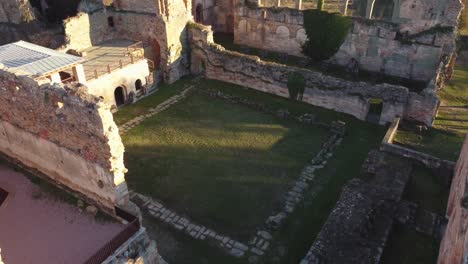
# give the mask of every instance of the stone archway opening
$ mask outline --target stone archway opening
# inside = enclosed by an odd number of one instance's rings
[[[118,107],[125,104],[125,90],[121,85],[114,90],[114,96],[116,104],[117,108]]]
[[[142,81],[139,79],[137,79],[135,83],[135,89],[136,91],[140,91],[143,87]]]
[[[198,23],[203,23],[203,8],[202,4],[197,4],[195,11],[195,21]]]
[[[369,100],[369,110],[367,115],[366,120],[367,121],[371,123],[379,124],[381,116],[383,109],[383,100],[379,98],[373,98]]]

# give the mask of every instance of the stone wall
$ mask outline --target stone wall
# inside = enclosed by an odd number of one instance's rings
[[[361,19],[354,19],[353,25],[351,30],[338,52],[328,61],[333,64],[346,65],[354,58],[358,60],[361,69],[383,73],[387,75],[410,79],[426,81],[431,80],[436,73],[440,63],[445,58],[450,56],[455,50],[455,41],[456,37],[455,33],[430,33],[430,31],[414,39],[414,43],[400,41],[397,37],[399,30],[398,25],[382,21],[372,21]]]
[[[248,7],[245,5],[239,5],[236,9],[234,21],[234,42],[237,44],[284,53],[297,56],[302,56],[302,46],[305,42],[307,38],[303,25],[304,23],[303,13],[299,10],[287,8],[271,9],[273,8],[264,8]]]
[[[149,74],[148,64],[146,60],[142,60],[132,64],[130,64],[121,69],[117,69],[109,74],[102,75],[97,78],[87,82],[86,85],[90,88],[89,93],[98,97],[102,95],[104,103],[111,105],[117,105],[115,99],[114,92],[117,87],[122,87],[124,90],[126,100],[129,100],[129,96],[132,92],[136,96],[136,81],[139,80],[142,82],[142,85],[146,85],[146,78]]]
[[[80,51],[90,47],[103,41],[115,38],[118,34],[114,28],[110,28],[107,21],[107,16],[105,12],[99,11],[98,12],[88,13],[81,12],[76,16],[68,18],[63,22],[66,40],[66,49],[71,49]]]
[[[228,32],[232,33],[234,31],[233,27],[234,22],[235,2],[234,0],[220,0],[216,1],[212,0],[193,0],[192,9],[192,14],[196,21],[201,23],[207,25],[211,25],[215,32]],[[201,21],[197,21],[200,17],[197,18],[200,14],[197,15],[197,6],[201,10]]]
[[[35,19],[35,15],[33,9],[30,4],[28,0],[2,0],[0,3],[0,23],[7,23],[20,24],[20,23],[33,21]]]
[[[412,104],[417,104],[410,101],[410,93],[408,89],[402,86],[383,84],[374,85],[366,82],[355,82],[323,74],[315,71],[262,61],[257,57],[244,55],[239,53],[228,51],[220,46],[213,43],[212,31],[207,27],[192,23],[190,32],[192,44],[192,62],[191,69],[194,74],[203,73],[208,78],[234,83],[262,91],[285,97],[289,96],[287,85],[288,76],[293,72],[300,72],[306,79],[306,89],[302,100],[307,103],[352,115],[361,120],[365,120],[369,111],[370,100],[376,98],[383,99],[383,108],[379,123],[384,124],[392,122],[395,117],[411,116],[419,121],[431,126],[432,120],[428,121],[425,117],[420,119],[415,115],[406,113],[406,111],[416,111]],[[418,105],[422,108],[433,109],[434,105],[430,104]],[[428,103],[434,103],[428,99]]]
[[[459,159],[457,163],[450,193],[447,210],[448,224],[440,248],[438,262],[440,264],[463,264],[467,262],[468,256],[468,174],[468,163],[466,162],[468,159],[468,141],[466,137]]]
[[[133,1],[125,0],[115,0],[112,8],[101,5],[86,8],[82,5],[81,12],[78,16],[67,19],[64,24],[69,46],[65,48],[80,50],[105,40],[116,38],[130,39],[144,42],[146,56],[155,63],[157,68],[162,70],[165,81],[171,83],[188,73],[189,59],[186,26],[187,22],[192,20],[191,9],[191,2],[182,0],[172,1],[139,1],[136,5]],[[109,26],[108,19],[112,19],[114,27]]]
[[[88,94],[86,87],[76,84],[71,87],[38,83],[31,79],[24,77],[19,78],[0,69],[0,152],[49,177],[54,181],[67,187],[93,200],[100,206],[109,211],[113,211],[116,204],[125,207],[128,201],[128,192],[124,177],[126,170],[123,162],[124,148],[110,110],[110,106],[103,103],[97,98]]]
[[[455,50],[456,29],[461,6],[457,0],[446,0],[451,3],[448,5],[428,22],[423,23],[419,20],[398,19],[399,23],[366,19],[357,17],[353,18],[352,28],[338,52],[328,61],[333,64],[344,66],[348,65],[352,58],[357,59],[361,69],[398,77],[417,80],[428,81],[435,75],[441,61],[447,62],[446,58],[451,56]],[[234,42],[237,44],[284,53],[297,56],[303,56],[301,47],[307,38],[303,25],[304,24],[303,11],[287,8],[268,8],[251,5],[239,5],[236,9],[234,20]],[[442,27],[453,27],[455,31],[449,32]],[[400,34],[408,34],[403,40]],[[440,4],[432,3],[437,6]]]

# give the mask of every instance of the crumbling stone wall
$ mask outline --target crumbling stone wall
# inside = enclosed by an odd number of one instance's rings
[[[112,39],[118,36],[117,31],[113,28],[109,27],[107,20],[107,15],[101,11],[88,13],[81,12],[76,16],[68,18],[63,22],[66,40],[66,49],[72,49],[78,51],[80,51],[90,47],[94,44],[97,44],[106,40]]]
[[[123,162],[124,148],[110,110],[110,106],[105,104],[95,97],[88,94],[86,87],[76,84],[71,87],[59,85],[42,84],[27,77],[18,77],[0,69],[0,152],[46,175],[51,179],[93,200],[99,205],[109,211],[113,211],[116,204],[125,207],[128,201],[128,192],[124,177],[126,170]]]
[[[455,51],[456,29],[461,8],[460,0],[446,0],[446,6],[436,2],[430,4],[426,3],[427,6],[441,6],[437,11],[437,16],[432,16],[430,20],[400,18],[397,22],[364,19],[357,17],[353,18],[353,25],[339,51],[328,61],[333,64],[344,66],[348,65],[353,57],[358,60],[360,68],[369,71],[382,73],[387,75],[416,80],[429,81],[437,72],[440,62],[446,63]],[[254,5],[239,5],[236,9],[234,20],[234,42],[238,44],[285,53],[297,56],[302,56],[302,45],[307,38],[303,25],[303,11],[287,8],[272,8],[258,7]],[[450,27],[454,28],[453,32],[448,31]],[[401,36],[406,34],[406,38]]]
[[[397,38],[399,30],[398,25],[392,23],[381,21],[372,21],[360,19],[355,19],[351,30],[344,42],[338,51],[329,61],[330,63],[344,66],[349,64],[352,58],[357,59],[361,68],[368,71],[380,72],[387,75],[410,79],[425,81],[431,80],[436,74],[440,63],[452,55],[455,50],[455,33],[445,33],[441,31],[433,33],[427,30],[427,33],[414,38],[415,43],[410,44]]]
[[[455,172],[449,197],[447,210],[448,224],[440,248],[438,262],[440,264],[459,264],[466,263],[468,256],[468,161],[468,141],[466,137],[459,159],[455,168]]]
[[[196,21],[205,25],[211,25],[215,32],[226,32],[233,33],[234,19],[235,5],[234,0],[193,0],[192,9],[192,14]],[[197,7],[202,10],[201,15],[201,21],[197,21]]]
[[[378,98],[383,101],[383,109],[378,123],[383,124],[392,122],[395,117],[409,116],[430,126],[434,117],[428,118],[424,115],[419,116],[411,113],[435,108],[434,103],[439,103],[428,100],[422,100],[418,103],[411,101],[409,89],[405,87],[387,84],[380,84],[376,85],[364,82],[355,82],[323,74],[315,71],[262,61],[258,57],[245,55],[227,50],[213,43],[213,38],[211,29],[198,24],[192,24],[190,32],[192,53],[191,66],[192,72],[196,74],[202,73],[208,78],[234,83],[262,91],[285,97],[289,96],[287,85],[288,76],[295,71],[303,75],[306,81],[306,88],[302,100],[307,103],[352,115],[361,120],[365,120],[368,114],[371,99]]]
[[[115,38],[124,38],[145,42],[147,56],[156,63],[156,67],[162,69],[164,80],[170,83],[189,73],[188,72],[189,57],[186,27],[187,22],[192,20],[191,9],[191,2],[182,0],[172,1],[163,0],[159,1],[139,1],[135,5],[135,1],[123,0],[116,0],[111,3],[106,3],[113,6],[106,7],[102,4],[82,5],[80,9],[81,13],[75,17],[67,19],[64,23],[65,30],[68,41],[67,49],[81,50],[96,43]],[[108,19],[113,20],[113,27],[109,25]]]
[[[304,20],[302,11],[294,9],[286,8],[275,9],[269,8],[248,7],[245,5],[239,5],[236,9],[236,14],[234,20],[234,43],[279,52],[286,53],[297,56],[303,56],[302,51],[302,46],[305,42],[307,38],[304,28]]]
[[[20,23],[33,21],[35,19],[35,15],[33,9],[30,4],[28,0],[2,0],[0,3],[0,23],[7,23],[20,24]]]

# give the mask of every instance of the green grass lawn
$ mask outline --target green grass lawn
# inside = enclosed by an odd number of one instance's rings
[[[231,199],[236,205],[234,209],[228,206],[218,209],[216,218],[207,215],[201,215],[202,221],[211,221],[219,219],[228,219],[227,215],[234,215],[234,221],[242,219],[242,223],[234,223],[229,229],[236,229],[244,223],[266,220],[259,216],[268,212],[267,207],[274,207],[274,202],[277,197],[276,193],[266,194],[270,189],[280,194],[284,189],[284,183],[298,176],[292,172],[297,163],[297,172],[304,165],[301,159],[310,159],[313,154],[300,154],[315,151],[311,149],[306,150],[302,143],[294,140],[291,135],[308,141],[310,136],[325,133],[314,127],[308,136],[303,127],[294,123],[282,122],[249,109],[213,99],[207,99],[196,95],[155,116],[142,125],[158,128],[165,122],[171,130],[178,127],[185,129],[184,125],[170,123],[177,118],[192,125],[191,131],[200,132],[189,116],[201,118],[207,114],[205,121],[213,129],[222,131],[226,128],[242,131],[245,139],[258,128],[242,125],[248,122],[256,122],[270,128],[262,128],[262,135],[267,132],[267,137],[251,145],[257,148],[246,152],[241,149],[229,148],[224,151],[233,155],[239,152],[248,155],[244,159],[254,156],[255,161],[266,161],[262,157],[271,157],[275,160],[287,152],[292,153],[280,164],[289,164],[291,173],[285,176],[273,171],[275,182],[270,175],[261,177],[258,173],[252,178],[259,182],[245,181],[238,175],[261,168],[256,164],[248,161],[249,166],[244,170],[233,168],[237,175],[228,172],[228,177],[220,178],[218,174],[216,182],[211,181],[211,171],[201,176],[200,185],[186,173],[182,174],[186,183],[181,180],[179,185],[167,187],[172,178],[158,174],[161,170],[176,173],[182,171],[176,166],[185,158],[196,161],[200,156],[220,158],[214,154],[209,154],[210,144],[200,140],[186,142],[182,136],[179,140],[180,145],[195,144],[206,144],[200,151],[200,155],[191,147],[184,150],[185,154],[174,159],[179,163],[173,166],[165,158],[160,161],[151,158],[172,155],[176,155],[183,150],[165,146],[168,138],[162,135],[173,132],[160,132],[148,130],[144,136],[138,136],[140,127],[136,127],[123,137],[127,151],[130,151],[129,140],[137,139],[145,141],[151,146],[145,149],[150,153],[143,153],[143,146],[134,145],[135,154],[126,153],[126,163],[130,171],[126,178],[131,187],[135,186],[153,192],[151,184],[162,184],[153,188],[177,199],[187,199],[184,190],[189,195],[198,196],[202,204],[197,210],[208,213],[220,203],[219,199]],[[362,163],[370,150],[379,146],[387,128],[360,121],[348,115],[343,114],[235,85],[212,80],[204,80],[198,85],[199,89],[207,88],[220,90],[225,93],[242,97],[264,104],[275,110],[286,109],[296,115],[311,113],[315,115],[317,120],[326,123],[338,120],[346,122],[347,132],[343,142],[325,168],[317,173],[318,186],[312,186],[314,195],[307,194],[304,201],[275,236],[271,249],[259,263],[298,263],[305,255],[328,216],[340,194],[342,186],[350,179],[359,175]],[[184,244],[189,243],[188,248],[197,248],[197,251],[182,249],[176,253],[170,250],[169,255],[175,254],[171,263],[185,263],[182,259],[200,259],[202,263],[238,263],[234,258],[220,254],[210,254],[210,250],[203,245],[204,242],[180,239],[176,246],[187,248]],[[232,212],[258,206],[254,216],[239,216]],[[266,172],[275,168],[284,169],[284,165],[269,163],[259,171]],[[211,133],[216,142],[234,142],[238,139],[219,137],[217,133]],[[239,164],[234,162],[219,161],[213,168],[223,172],[221,164]],[[151,178],[132,172],[132,167],[140,171],[149,170]],[[189,163],[184,168],[201,174],[202,169],[191,169],[197,164]],[[189,201],[189,204],[180,203],[184,211],[195,210],[189,206],[195,201]],[[138,158],[151,155],[146,161],[154,162],[155,169]],[[227,189],[226,194],[213,189],[218,184]],[[208,121],[215,117],[223,118],[216,126]],[[260,147],[270,145],[272,153],[266,153]],[[221,112],[214,115],[206,110],[215,109]],[[177,237],[176,231],[168,230],[161,233],[173,233]],[[191,114],[187,108],[187,104],[192,105]],[[240,114],[226,116],[228,112],[232,112]],[[243,229],[236,230],[242,237]],[[241,197],[245,192],[250,199]],[[248,222],[241,218],[249,217]],[[234,191],[235,187],[243,192]],[[233,128],[231,123],[238,123]],[[312,146],[316,143],[306,142]],[[278,141],[274,138],[285,138]],[[201,184],[208,181],[209,185]],[[264,201],[258,202],[258,197]]]
[[[150,95],[142,99],[135,104],[127,105],[119,108],[119,109],[114,115],[114,121],[118,124],[116,125],[121,125],[129,121],[133,118],[146,113],[149,108],[155,107],[159,104],[173,96],[181,92],[185,88],[189,85],[192,79],[187,77],[185,77],[172,84],[163,84],[159,87],[157,91]]]
[[[458,66],[455,70],[451,81],[439,93],[442,103],[434,123],[434,126],[427,131],[420,132],[416,132],[408,130],[404,130],[398,131],[395,140],[396,142],[407,146],[411,148],[431,154],[441,158],[456,161],[463,142],[465,133],[468,133],[468,69]]]
[[[415,202],[423,209],[443,215],[445,214],[449,192],[449,187],[446,187],[441,178],[437,177],[429,168],[418,166],[413,169],[409,183],[406,187],[403,199]]]
[[[385,264],[434,264],[437,262],[439,243],[434,238],[417,232],[400,225],[395,225],[390,235],[380,263]]]
[[[160,199],[171,208],[190,216],[196,221],[234,236],[249,239],[259,224],[263,223],[276,206],[283,193],[290,188],[290,184],[295,180],[307,161],[311,160],[325,140],[328,131],[318,127],[304,126],[294,122],[286,122],[269,115],[259,113],[248,108],[198,94],[194,94],[171,108],[145,121],[122,137],[126,147],[126,164],[129,171],[126,178],[131,187],[138,191]]]

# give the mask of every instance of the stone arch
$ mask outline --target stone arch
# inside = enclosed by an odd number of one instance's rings
[[[290,33],[289,29],[285,26],[278,26],[276,29],[276,33],[279,38],[288,38],[290,37]]]
[[[238,26],[238,30],[240,34],[244,34],[248,32],[249,31],[248,22],[245,20],[240,20]]]
[[[402,0],[367,0],[365,10],[365,16],[370,19],[374,18],[391,20],[399,16],[400,8],[400,1]]]
[[[126,98],[126,90],[125,86],[121,85],[121,86],[116,87],[114,91],[114,97],[117,108],[118,107],[125,104]]]
[[[301,45],[305,44],[305,43],[307,40],[307,36],[305,30],[306,29],[299,29],[296,33],[296,38],[297,42]]]
[[[140,91],[143,87],[143,83],[142,83],[141,79],[137,79],[135,82],[135,89],[136,91]]]

